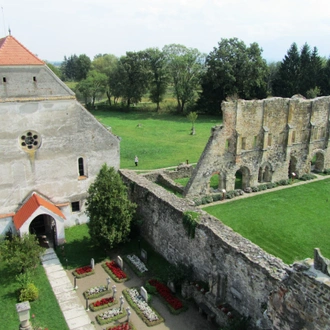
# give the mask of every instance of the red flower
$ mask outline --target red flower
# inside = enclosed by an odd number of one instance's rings
[[[127,277],[127,275],[121,269],[114,261],[110,261],[112,262],[106,262],[106,265],[115,276],[119,279],[126,279]]]
[[[172,295],[172,294],[169,288],[163,284],[158,281],[154,279],[150,280],[149,279],[149,284],[155,287],[156,287],[157,292],[176,310],[181,309],[183,306],[182,302],[179,299]]]
[[[81,275],[87,273],[92,272],[92,270],[91,266],[83,266],[85,267],[78,268],[74,271],[79,275]]]
[[[110,298],[104,298],[93,303],[94,308],[95,307],[97,307],[101,306],[106,305],[113,302],[114,300],[114,298],[112,297],[108,297]]]

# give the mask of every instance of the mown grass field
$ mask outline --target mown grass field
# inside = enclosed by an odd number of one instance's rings
[[[296,260],[302,260],[306,258],[313,258],[313,252],[316,247],[320,248],[323,255],[328,258],[330,257],[330,246],[329,242],[330,226],[330,179],[327,179],[285,189],[267,193],[248,198],[208,207],[202,208],[207,212],[213,215],[219,219],[224,223],[268,252],[280,258],[285,262],[289,264]]]
[[[199,159],[209,138],[212,127],[221,123],[220,117],[199,115],[195,124],[196,130],[196,135],[190,135],[192,125],[185,116],[181,116],[170,114],[161,114],[153,112],[130,111],[132,112],[92,111],[93,115],[104,125],[111,128],[113,133],[121,138],[120,149],[120,168],[131,169],[135,168],[134,159],[136,154],[139,159],[138,169],[154,169],[175,166],[182,162],[196,163]]]

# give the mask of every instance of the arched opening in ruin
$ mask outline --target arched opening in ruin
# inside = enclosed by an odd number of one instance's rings
[[[210,189],[211,193],[213,191],[217,191],[219,189],[220,181],[220,177],[219,173],[215,173],[211,176],[209,184]]]
[[[288,177],[291,178],[292,178],[294,172],[296,176],[297,174],[297,158],[293,156],[291,156],[290,159],[289,167],[288,172]]]
[[[241,167],[235,174],[235,189],[244,189],[250,186],[250,172],[248,168],[246,167]]]
[[[259,168],[258,181],[259,182],[271,182],[272,180],[272,171],[270,163],[266,162]]]
[[[312,157],[311,166],[311,170],[314,172],[318,173],[323,172],[324,168],[324,154],[321,152],[316,152],[313,158]]]
[[[46,248],[52,247],[56,247],[57,245],[56,220],[53,217],[47,214],[41,214],[37,216],[36,216],[31,222],[29,226],[29,233],[34,234],[36,235],[39,241],[40,245]]]

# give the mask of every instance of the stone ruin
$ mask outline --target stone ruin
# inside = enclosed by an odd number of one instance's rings
[[[275,97],[262,100],[254,100],[250,101],[242,100],[222,103],[223,124],[212,128],[211,135],[199,161],[184,192],[187,197],[202,195],[207,195],[213,192],[210,188],[210,180],[213,175],[218,175],[218,191],[224,190],[235,190],[235,179],[239,174],[242,178],[242,189],[269,182],[275,182],[295,176],[299,177],[306,173],[310,173],[311,169],[320,172],[330,167],[329,130],[330,97],[321,97],[309,100],[299,96],[290,98],[281,98]]]

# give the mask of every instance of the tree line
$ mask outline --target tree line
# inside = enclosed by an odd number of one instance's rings
[[[242,41],[236,38],[221,39],[216,47],[208,54],[204,54],[195,48],[190,48],[177,44],[166,45],[162,49],[152,48],[136,52],[128,52],[119,58],[111,54],[97,54],[92,61],[86,54],[66,56],[59,69],[49,66],[65,81],[77,81],[76,92],[80,94],[86,103],[94,107],[96,99],[102,95],[106,95],[110,106],[121,102],[128,108],[140,102],[146,94],[158,111],[167,91],[170,85],[176,101],[176,111],[181,114],[190,111],[196,111],[200,113],[219,114],[222,101],[230,99],[261,99],[271,96],[290,97],[297,93],[309,98],[330,95],[330,58],[326,59],[319,56],[317,48],[312,49],[306,42],[299,51],[297,44],[293,43],[287,52],[282,61],[268,63],[262,56],[262,49],[257,43],[253,43],[248,46]]]

